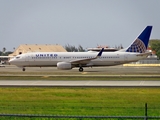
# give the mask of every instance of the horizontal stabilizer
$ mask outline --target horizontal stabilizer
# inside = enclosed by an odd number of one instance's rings
[[[153,52],[145,52],[147,53],[142,53],[136,55],[138,56],[144,56],[149,55]]]

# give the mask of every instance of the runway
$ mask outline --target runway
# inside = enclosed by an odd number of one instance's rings
[[[9,80],[5,79],[5,78],[0,80],[0,87],[160,87],[160,80],[148,80],[144,81],[140,80],[133,80],[135,79],[129,80],[118,80],[119,77],[126,77],[126,76],[135,78],[138,77],[145,77],[143,78],[149,77],[153,78],[155,77],[160,78],[159,74],[160,68],[160,67],[129,67],[119,66],[105,67],[89,68],[85,68],[85,72],[79,72],[78,69],[66,70],[68,71],[59,70],[58,71],[56,67],[38,68],[39,67],[27,68],[26,72],[21,71],[21,69],[14,66],[7,66],[4,68],[0,68],[0,76],[3,77],[7,77],[20,76],[18,77],[24,76],[28,76],[26,77],[33,76],[41,76],[45,79],[41,80],[22,80],[24,79],[18,80]],[[73,77],[80,76],[99,76],[114,77],[117,79],[115,80],[109,81],[111,80],[106,81],[92,80],[92,79],[87,81],[83,80],[82,81],[78,80],[68,80],[44,80],[46,79],[44,78],[49,76],[75,76]]]
[[[42,80],[0,80],[0,87],[160,87],[160,81],[58,81]]]
[[[160,67],[125,67],[121,65],[120,66],[116,66],[100,67],[84,68],[84,72],[79,72],[78,68],[75,68],[71,70],[59,70],[55,67],[41,67],[43,68],[35,67],[26,67],[26,71],[24,72],[19,68],[15,66],[10,65],[5,67],[0,67],[0,76],[21,76],[23,75],[28,76],[33,75],[46,76],[44,75],[50,76],[55,75],[59,76],[64,75],[114,75],[112,76],[117,75],[151,75],[159,75],[160,71]]]

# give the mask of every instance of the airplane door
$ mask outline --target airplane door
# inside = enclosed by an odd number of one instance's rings
[[[124,56],[124,61],[128,61],[128,54],[127,54],[125,55]]]
[[[29,56],[27,54],[25,57],[25,61],[29,61]]]
[[[28,65],[29,65],[30,57],[31,59],[30,55],[26,55],[25,57],[25,61],[27,64]]]

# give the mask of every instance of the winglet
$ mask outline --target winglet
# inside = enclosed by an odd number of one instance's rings
[[[104,51],[104,49],[103,47],[99,53],[98,53],[97,57],[100,57],[101,56],[103,51]]]

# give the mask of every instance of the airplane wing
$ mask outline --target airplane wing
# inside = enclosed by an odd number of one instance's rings
[[[69,62],[72,64],[86,64],[90,62],[91,60],[99,58],[102,54],[102,53],[104,50],[104,48],[100,49],[102,50],[97,54],[98,55],[92,58],[83,59],[79,59],[71,61]]]

